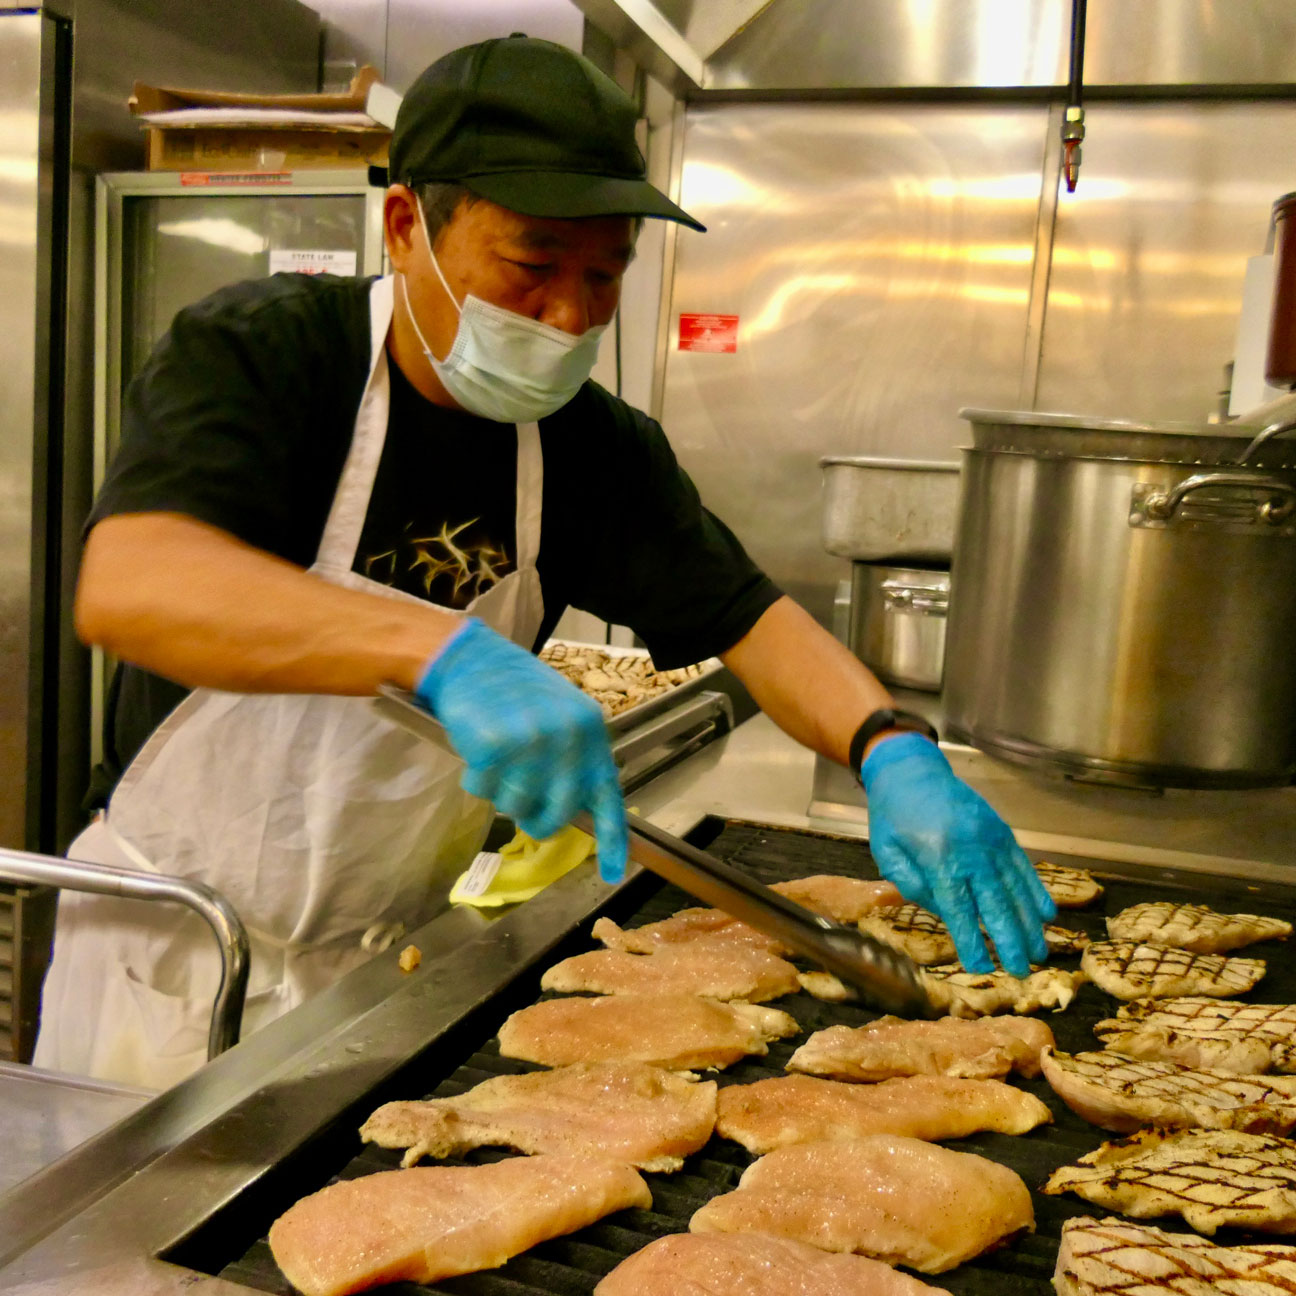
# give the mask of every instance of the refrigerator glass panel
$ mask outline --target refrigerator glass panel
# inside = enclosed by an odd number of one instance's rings
[[[266,276],[293,261],[313,269],[328,268],[339,274],[362,274],[367,210],[365,194],[239,194],[224,192],[206,196],[151,196],[128,199],[123,210],[122,389],[142,365],[179,310],[219,288],[246,279]]]

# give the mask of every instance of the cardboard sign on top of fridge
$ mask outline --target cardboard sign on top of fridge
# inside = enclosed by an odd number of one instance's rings
[[[366,64],[356,72],[346,90],[332,93],[259,95],[254,93],[171,88],[137,82],[127,105],[148,131],[147,169],[195,172],[283,172],[292,170],[385,164],[391,131],[401,96],[380,81],[377,68]]]

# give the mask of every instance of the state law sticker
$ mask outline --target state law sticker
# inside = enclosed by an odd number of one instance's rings
[[[682,351],[693,351],[723,353],[736,353],[739,319],[738,315],[681,313],[679,317],[678,349]]]

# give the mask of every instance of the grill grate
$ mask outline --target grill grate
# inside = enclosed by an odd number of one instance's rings
[[[690,1215],[712,1196],[731,1189],[753,1157],[738,1144],[715,1137],[675,1175],[646,1174],[655,1204],[650,1211],[627,1210],[571,1235],[539,1245],[499,1269],[442,1281],[431,1288],[399,1283],[379,1290],[400,1296],[431,1292],[470,1296],[588,1296],[602,1276],[630,1254],[662,1235],[686,1230]],[[1000,1161],[1020,1174],[1032,1190],[1038,1231],[1010,1246],[925,1281],[963,1296],[1049,1296],[1062,1222],[1076,1214],[1097,1213],[1077,1197],[1047,1197],[1036,1191],[1054,1169],[1096,1147],[1107,1135],[1072,1114],[1042,1080],[1014,1081],[1040,1097],[1054,1113],[1055,1123],[1023,1136],[981,1134],[950,1144]],[[739,822],[708,821],[719,834],[701,845],[766,883],[816,873],[878,874],[866,846],[859,840]],[[1107,894],[1087,910],[1062,910],[1058,922],[1102,939],[1105,916],[1140,901],[1171,898],[1296,920],[1296,905],[1287,889],[1197,879],[1165,871],[1154,882],[1103,876]],[[511,1002],[485,1027],[477,1048],[447,1077],[444,1050],[427,1063],[406,1072],[400,1097],[455,1095],[492,1076],[535,1069],[528,1064],[500,1057],[492,1032],[518,1004]],[[860,1007],[824,1004],[801,993],[773,1003],[798,1018],[803,1035],[771,1044],[768,1057],[745,1060],[714,1076],[720,1084],[747,1083],[784,1073],[785,1062],[809,1033],[835,1023],[859,1025],[878,1015]],[[202,1264],[184,1255],[184,1246],[170,1257],[256,1290],[290,1296],[294,1292],[277,1270],[264,1234],[240,1255]],[[1088,984],[1065,1013],[1045,1016],[1063,1050],[1073,1052],[1097,1047],[1092,1025],[1115,1011],[1116,1001]],[[1283,957],[1283,945],[1268,942],[1246,950],[1268,960],[1269,974],[1245,1000],[1274,1003],[1296,1001],[1296,962]],[[400,1153],[366,1146],[355,1156],[354,1126],[337,1132],[333,1178],[349,1178],[399,1166]],[[635,925],[661,919],[695,901],[673,887],[661,885],[625,921]],[[324,1181],[316,1175],[310,1184],[284,1177],[279,1200],[257,1204],[269,1220]],[[508,1152],[483,1149],[458,1164],[475,1164],[502,1159]],[[1253,1239],[1223,1230],[1216,1240]],[[1059,966],[1076,967],[1078,959],[1057,959]],[[593,942],[578,937],[574,948],[589,948]],[[1178,1221],[1158,1221],[1175,1230]]]

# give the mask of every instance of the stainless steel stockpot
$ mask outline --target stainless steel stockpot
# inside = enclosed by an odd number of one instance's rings
[[[1277,434],[1252,442],[1256,429],[1233,425],[1135,424],[1042,413],[965,409],[974,444],[964,451],[961,503],[954,551],[943,694],[946,733],[994,754],[1101,781],[1189,787],[1241,787],[1288,783],[1296,770],[1296,446]]]
[[[921,690],[940,691],[950,584],[949,569],[924,569],[855,562],[852,569],[850,646],[883,682]]]

